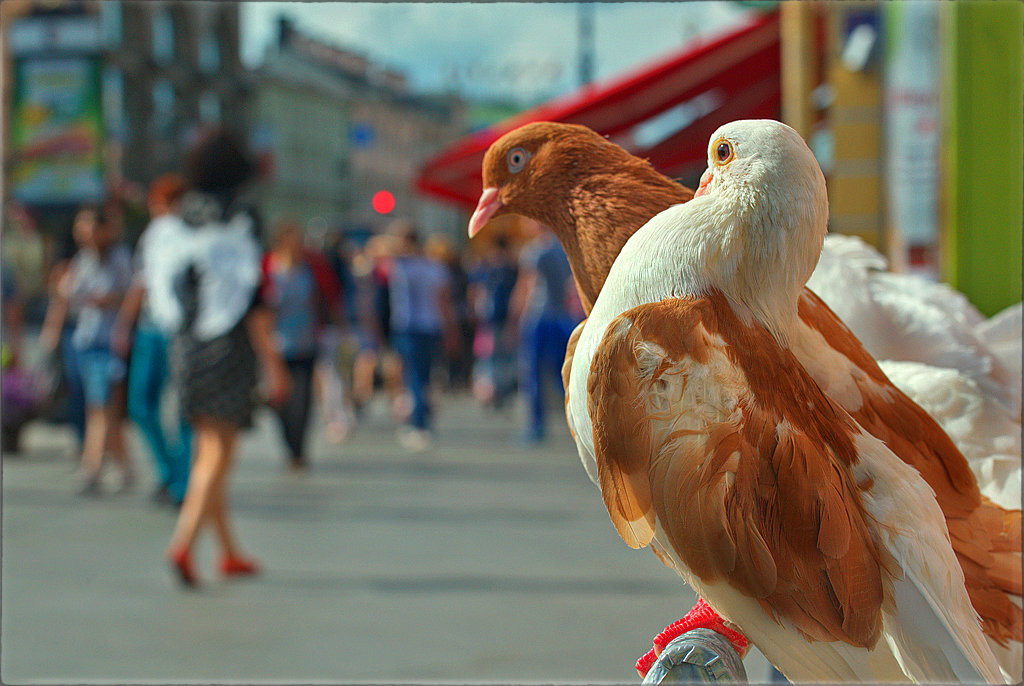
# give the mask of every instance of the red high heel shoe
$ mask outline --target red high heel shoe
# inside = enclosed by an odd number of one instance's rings
[[[226,556],[221,558],[220,565],[220,570],[223,575],[228,577],[237,576],[248,576],[260,573],[260,568],[256,562],[249,559],[238,557],[228,557]]]
[[[173,570],[177,575],[182,584],[188,588],[196,588],[199,584],[199,580],[193,568],[190,552],[187,548],[183,548],[169,554],[169,560]]]

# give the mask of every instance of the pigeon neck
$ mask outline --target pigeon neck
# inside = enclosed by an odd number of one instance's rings
[[[614,262],[631,236],[653,216],[673,205],[685,202],[692,197],[692,191],[674,182],[645,166],[642,174],[592,175],[585,177],[569,192],[569,203],[550,203],[557,213],[549,224],[559,238],[567,254],[585,310],[588,314],[602,289]]]

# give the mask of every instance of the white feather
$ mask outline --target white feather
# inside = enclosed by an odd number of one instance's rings
[[[966,591],[963,573],[952,549],[942,513],[931,489],[916,470],[904,463],[876,438],[863,433],[854,440],[860,458],[853,468],[855,480],[872,479],[874,485],[864,493],[864,509],[876,523],[870,530],[876,545],[892,555],[904,576],[891,579],[888,601],[883,607],[884,636],[904,670],[914,681],[922,682],[999,683],[1003,678]]]
[[[1022,391],[1022,303],[1017,303],[978,325],[976,332],[979,338],[998,359],[1010,378],[1011,387],[1009,389],[1010,394],[1019,399]]]
[[[983,495],[1006,509],[1018,509],[1021,502],[1021,419],[988,394],[983,392],[971,377],[955,369],[943,369],[914,362],[882,361],[880,366],[891,381],[933,417],[954,442],[968,461]]]
[[[831,234],[826,237],[819,262],[807,283],[855,334],[872,356],[879,360],[915,361],[938,367],[956,369],[973,379],[980,389],[1019,414],[1020,410],[1020,373],[1007,368],[982,337],[984,318],[963,295],[946,284],[933,282],[919,276],[881,271],[886,265],[885,259],[859,238]],[[1020,352],[1019,319],[1018,314],[1016,350]],[[1011,347],[1006,357],[1013,358]]]

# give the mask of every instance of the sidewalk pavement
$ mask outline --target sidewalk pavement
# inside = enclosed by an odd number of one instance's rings
[[[0,627],[0,679],[3,683],[366,682],[640,683],[632,666],[658,632],[685,613],[695,600],[693,593],[648,551],[632,551],[616,535],[597,491],[585,476],[563,422],[552,417],[552,438],[533,449],[517,446],[515,419],[481,410],[467,397],[446,396],[440,406],[438,445],[425,453],[409,454],[399,447],[384,406],[374,406],[348,443],[335,447],[317,430],[308,473],[288,473],[275,426],[265,412],[241,443],[230,492],[242,549],[261,561],[265,572],[255,579],[225,582],[214,573],[215,553],[208,533],[198,548],[197,565],[204,582],[199,592],[185,592],[174,581],[163,557],[175,514],[149,502],[151,462],[135,436],[136,470],[142,478],[134,492],[95,499],[75,495],[70,433],[65,427],[36,424],[27,429],[23,454],[3,456],[2,623]],[[745,664],[752,682],[767,675],[764,659],[753,649]]]

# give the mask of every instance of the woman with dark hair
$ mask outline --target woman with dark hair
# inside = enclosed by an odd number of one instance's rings
[[[207,131],[188,154],[185,173],[189,188],[180,200],[180,216],[164,215],[152,228],[160,232],[159,249],[155,247],[143,256],[145,277],[154,317],[163,330],[173,333],[171,368],[181,396],[183,414],[191,422],[195,438],[193,462],[182,507],[168,548],[168,559],[183,584],[191,588],[199,583],[190,555],[202,526],[211,524],[221,549],[220,570],[226,577],[257,573],[257,564],[240,553],[229,523],[226,492],[227,477],[233,460],[238,430],[250,425],[257,382],[257,361],[263,369],[269,401],[279,405],[288,395],[287,370],[272,343],[272,316],[260,298],[260,248],[255,236],[255,217],[237,201],[239,188],[251,177],[254,168],[240,139],[223,129]]]

